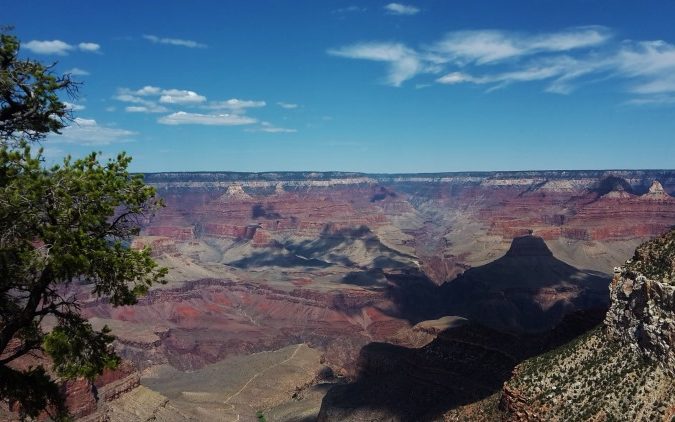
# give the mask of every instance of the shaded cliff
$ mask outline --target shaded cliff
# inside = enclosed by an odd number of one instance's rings
[[[500,405],[504,413],[504,419],[510,421],[557,420],[652,420],[671,421],[675,416],[675,357],[675,288],[672,284],[675,230],[642,245],[636,251],[634,258],[616,269],[610,288],[611,304],[603,325],[587,335],[551,352],[526,361],[516,368],[514,377],[506,383]]]
[[[465,421],[469,417],[482,417],[491,420],[499,416],[496,403],[489,403],[500,390],[504,381],[508,380],[514,367],[525,358],[543,353],[573,339],[599,323],[604,315],[603,311],[584,311],[569,315],[554,329],[546,333],[536,335],[512,334],[503,333],[471,323],[444,330],[430,343],[420,348],[410,348],[381,343],[371,343],[361,350],[358,375],[353,382],[333,387],[324,398],[318,418],[318,422],[339,421],[414,421],[441,420],[451,415]],[[465,407],[477,404],[476,409],[467,412]]]
[[[510,249],[504,256],[488,264],[467,270],[455,280],[444,285],[443,292],[447,304],[446,314],[460,315],[500,331],[531,332],[540,332],[549,330],[559,323],[566,314],[582,309],[603,308],[608,305],[607,286],[610,280],[603,275],[578,269],[554,257],[544,241],[539,237],[528,235],[513,239]]]

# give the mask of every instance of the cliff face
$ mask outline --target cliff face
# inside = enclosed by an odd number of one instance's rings
[[[561,348],[522,363],[515,369],[513,378],[505,384],[500,404],[505,421],[548,420],[653,420],[671,421],[675,414],[675,397],[671,394],[675,389],[675,290],[672,275],[672,264],[675,260],[673,245],[674,231],[641,245],[624,267],[617,267],[610,288],[611,304],[603,326]],[[640,271],[647,273],[653,280]]]
[[[667,371],[675,376],[675,284],[675,230],[665,235],[642,245],[637,249],[634,258],[628,262],[626,266],[615,269],[615,275],[610,288],[611,305],[605,323],[607,336],[629,346],[637,352],[660,365]]]

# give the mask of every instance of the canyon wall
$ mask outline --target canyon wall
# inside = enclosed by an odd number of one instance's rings
[[[635,256],[622,267],[616,268],[610,291],[611,305],[606,318],[605,329],[608,336],[627,345],[637,353],[655,362],[675,377],[675,230],[662,237],[641,245],[636,251]]]

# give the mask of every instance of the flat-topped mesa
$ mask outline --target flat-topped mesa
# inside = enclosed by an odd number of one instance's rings
[[[512,240],[511,246],[505,256],[514,257],[533,256],[537,257],[546,256],[553,256],[553,254],[542,238],[530,234],[525,236],[517,237]]]
[[[675,374],[675,229],[665,235],[645,243],[636,249],[635,257],[626,263],[625,267],[616,267],[614,278],[610,286],[611,305],[605,320],[605,329],[609,336],[629,345],[636,352],[656,362],[671,374]]]

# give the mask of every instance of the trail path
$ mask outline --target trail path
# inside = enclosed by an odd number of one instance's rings
[[[288,358],[280,362],[274,364],[256,373],[242,386],[240,390],[226,398],[224,401],[225,404],[229,404],[234,412],[236,406],[228,402],[232,401],[231,400],[241,394],[248,386],[252,382],[261,375],[267,371],[274,368],[289,362],[294,358],[299,350],[303,344],[299,344]],[[238,421],[241,415],[237,414],[237,419]]]

